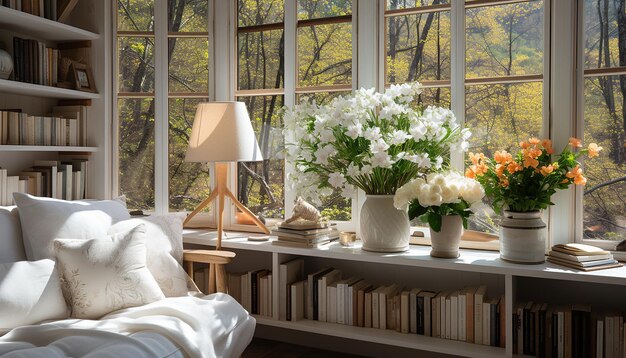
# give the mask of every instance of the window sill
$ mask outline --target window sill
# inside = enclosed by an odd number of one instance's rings
[[[499,238],[498,236],[471,230],[465,230],[461,240],[460,248],[465,249],[470,249],[492,251],[499,251],[500,247]],[[410,241],[411,245],[431,246],[431,242],[429,230],[426,228],[417,228],[411,236]]]

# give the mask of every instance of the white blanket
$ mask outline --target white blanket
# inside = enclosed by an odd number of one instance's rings
[[[214,294],[203,298],[193,297],[181,297],[169,298],[143,306],[117,311],[98,320],[84,320],[70,319],[16,328],[0,338],[0,358],[40,357],[137,357],[239,357],[249,343],[254,333],[255,321],[232,297],[224,294]]]

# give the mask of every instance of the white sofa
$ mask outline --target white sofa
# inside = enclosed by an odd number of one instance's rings
[[[127,308],[110,313],[97,320],[67,318],[43,322],[0,331],[0,357],[189,357],[239,357],[251,341],[255,327],[255,320],[230,296],[223,294],[204,296],[191,294],[183,297],[170,297],[138,307]],[[27,261],[17,207],[0,207],[0,265]],[[8,287],[0,278],[0,292]],[[24,285],[28,285],[29,277],[23,277]],[[0,313],[3,304],[0,293]],[[4,318],[0,314],[0,328]]]

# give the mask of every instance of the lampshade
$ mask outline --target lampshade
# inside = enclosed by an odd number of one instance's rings
[[[259,161],[263,160],[250,120],[245,104],[241,102],[211,102],[209,103],[200,103],[197,108],[185,161],[190,162],[208,162]]]

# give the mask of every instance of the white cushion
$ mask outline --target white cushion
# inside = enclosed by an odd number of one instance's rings
[[[22,238],[22,232],[18,212],[16,207],[0,207],[0,263],[15,262],[26,260]]]
[[[140,224],[144,224],[146,228],[147,266],[159,285],[161,289],[166,297],[173,297],[184,296],[190,291],[195,290],[194,284],[189,284],[191,281],[182,266],[183,246],[182,242],[183,222],[183,218],[179,216],[170,215],[166,216],[151,216],[143,218],[135,218],[119,222],[113,225],[109,230],[109,235],[126,231]]]
[[[24,261],[4,264],[0,264],[0,330],[11,329],[20,326],[34,324],[51,319],[62,319],[68,316],[67,307],[63,297],[54,261],[48,259],[32,262]]]
[[[104,238],[89,240],[65,239],[54,239],[54,251],[57,259],[63,292],[72,310],[72,316],[78,318],[96,319],[108,313],[119,309],[138,306],[157,301],[164,298],[162,291],[146,266],[146,229],[144,225],[140,225],[128,231]]]
[[[124,200],[65,201],[56,199],[37,197],[21,193],[14,193],[14,198],[18,206],[24,242],[24,247],[27,258],[32,261],[47,258],[52,258],[52,240],[56,238],[91,239],[106,236],[108,229],[114,222],[130,218]]]

